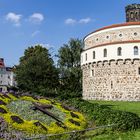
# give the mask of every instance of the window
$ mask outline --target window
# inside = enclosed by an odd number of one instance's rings
[[[93,68],[90,72],[90,76],[93,77],[94,76],[94,72]]]
[[[135,32],[134,35],[137,36],[137,32]]]
[[[138,47],[136,46],[134,46],[134,55],[138,55]]]
[[[122,37],[122,34],[119,34],[119,37]]]
[[[85,61],[87,61],[87,52],[85,55]]]
[[[117,55],[120,56],[122,55],[122,48],[120,46],[117,50]]]
[[[138,19],[139,19],[139,16],[137,11],[135,14],[135,18]]]
[[[133,16],[133,12],[130,13],[130,17],[132,20]]]
[[[93,51],[93,59],[95,59],[95,51]]]
[[[113,81],[111,81],[111,90],[113,87]]]
[[[83,54],[81,57],[81,61],[83,64]]]
[[[140,76],[140,66],[138,69],[138,73]]]
[[[106,57],[107,57],[107,49],[104,49],[103,52],[103,56]]]
[[[109,36],[106,36],[106,39],[109,39]]]

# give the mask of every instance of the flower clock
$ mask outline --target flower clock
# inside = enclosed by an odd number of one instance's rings
[[[44,97],[40,97],[22,96],[15,96],[15,95],[11,93],[7,94],[2,94],[1,92],[0,97],[0,116],[4,118],[4,120],[8,123],[8,127],[11,129],[17,130],[22,132],[26,134],[49,134],[62,133],[66,131],[76,130],[80,130],[85,128],[87,123],[83,115],[67,106],[55,101],[51,99],[48,99]]]

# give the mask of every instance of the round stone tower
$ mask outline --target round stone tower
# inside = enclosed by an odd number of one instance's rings
[[[84,38],[84,49],[81,55],[81,66],[83,74],[83,99],[96,100],[112,100],[135,101],[140,101],[140,4],[127,5],[126,9],[127,19],[126,17],[127,22],[119,24],[116,24],[104,27],[90,33]]]
[[[129,5],[125,7],[126,15],[126,22],[135,22],[140,21],[140,4],[133,4]]]

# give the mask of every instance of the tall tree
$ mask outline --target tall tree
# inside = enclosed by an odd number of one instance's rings
[[[19,88],[26,91],[39,92],[37,93],[44,91],[55,89],[58,85],[58,72],[54,65],[53,59],[51,57],[47,49],[39,45],[38,45],[34,47],[29,47],[29,48],[25,50],[24,54],[25,55],[20,58],[20,62],[18,66],[16,66],[16,78]]]
[[[83,45],[82,41],[78,39],[70,39],[70,41],[66,44],[65,44],[59,49],[58,54],[58,65],[60,73],[61,88],[65,90],[68,90],[72,92],[80,92],[82,89],[82,81],[81,83],[82,72],[80,66],[80,55],[82,51]]]

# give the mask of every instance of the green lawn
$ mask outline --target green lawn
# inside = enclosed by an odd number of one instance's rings
[[[135,113],[139,115],[140,117],[140,102],[131,102],[117,101],[89,101],[93,103],[99,103],[97,104],[108,106],[112,108],[112,109],[126,111]]]
[[[126,111],[135,113],[139,115],[140,117],[140,102],[132,102],[116,101],[112,102],[114,101],[89,101],[92,103],[97,103],[104,106],[108,106],[112,108],[112,109]],[[120,133],[108,134],[104,134],[93,137],[92,140],[140,140],[140,130],[136,130],[138,131],[131,131],[124,133]]]

